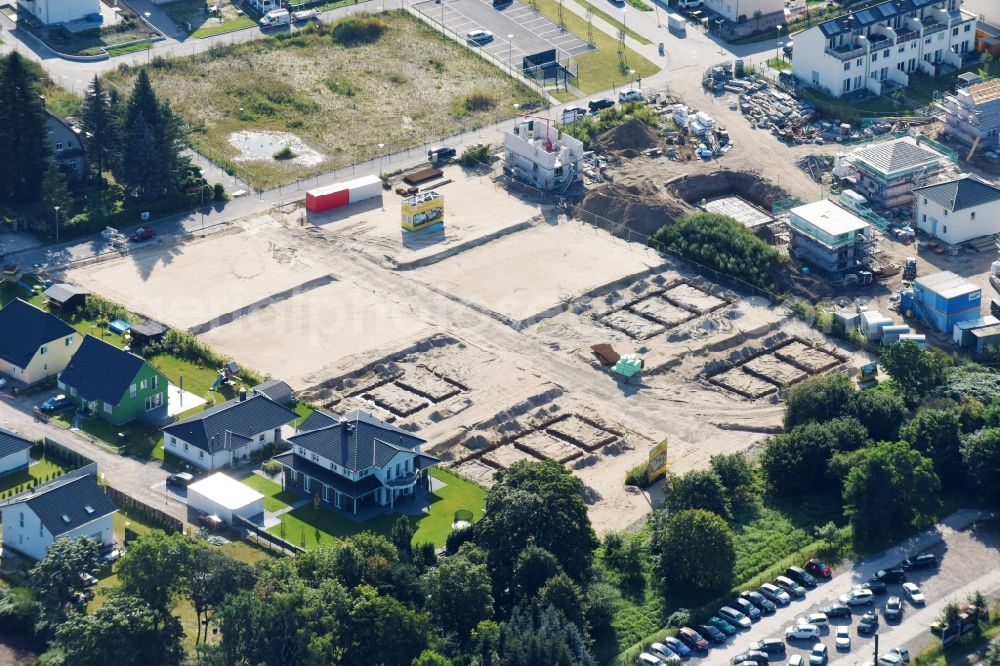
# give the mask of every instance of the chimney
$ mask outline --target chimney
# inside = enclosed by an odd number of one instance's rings
[[[244,402],[247,398],[247,394],[246,390],[241,390],[239,393],[239,400],[240,402]]]

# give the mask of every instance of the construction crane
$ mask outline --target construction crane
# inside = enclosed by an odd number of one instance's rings
[[[539,120],[544,122],[546,126],[544,149],[548,152],[552,152],[553,146],[550,136],[549,130],[551,125],[551,119],[546,117],[526,115],[522,118],[534,121],[535,120]]]

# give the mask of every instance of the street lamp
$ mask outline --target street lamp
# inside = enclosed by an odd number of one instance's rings
[[[633,69],[629,69],[630,80],[634,80],[636,75],[636,71]],[[635,87],[630,84],[630,87]]]
[[[59,216],[60,206],[54,206],[55,216],[55,240],[57,245],[59,242]]]
[[[780,49],[783,47],[784,43],[780,41],[776,43],[776,53],[775,60],[778,61],[780,57]]]

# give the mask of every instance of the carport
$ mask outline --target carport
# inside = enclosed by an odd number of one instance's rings
[[[232,527],[234,516],[240,516],[254,522],[261,522],[264,510],[264,496],[246,485],[220,472],[192,484],[188,487],[187,496],[189,509],[216,516]]]

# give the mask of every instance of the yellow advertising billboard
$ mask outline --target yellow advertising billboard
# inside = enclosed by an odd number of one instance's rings
[[[651,482],[665,475],[667,470],[667,458],[668,442],[665,438],[664,440],[650,449],[648,463],[648,477]]]
[[[428,191],[404,199],[401,208],[401,227],[408,231],[416,231],[428,228],[435,225],[444,224],[444,201],[441,195],[433,191]]]

